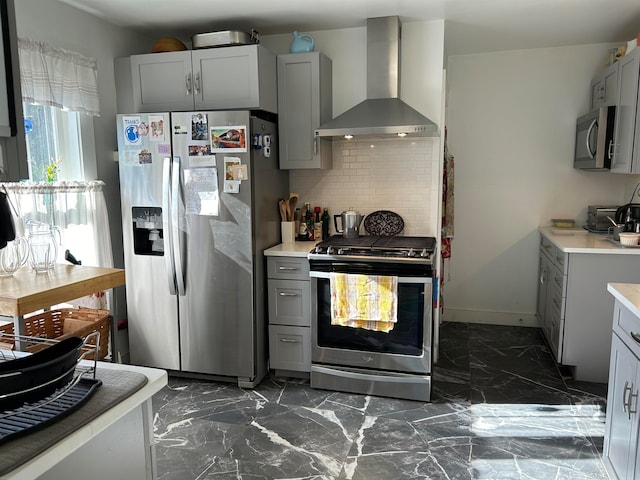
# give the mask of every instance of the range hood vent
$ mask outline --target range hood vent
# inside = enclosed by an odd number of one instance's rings
[[[398,16],[367,19],[367,99],[353,107],[337,117],[322,125],[314,132],[317,137],[344,137],[350,135],[390,135],[439,136],[438,125],[399,99],[400,81],[400,24]]]

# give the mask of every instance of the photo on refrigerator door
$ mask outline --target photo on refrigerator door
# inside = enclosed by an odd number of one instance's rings
[[[246,131],[246,126],[212,126],[210,129],[210,138],[211,152],[214,153],[218,152],[235,153],[240,153],[247,152]]]
[[[200,113],[192,113],[191,128],[192,140],[207,140],[208,125],[207,118],[206,114]]]

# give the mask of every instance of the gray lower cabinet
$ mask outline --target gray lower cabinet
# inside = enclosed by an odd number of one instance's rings
[[[608,392],[604,446],[604,462],[611,479],[635,479],[640,475],[639,436],[638,394],[640,386],[640,319],[616,300],[614,309],[612,342],[611,349],[610,378]]]
[[[608,381],[611,332],[610,323],[604,319],[610,318],[613,301],[607,290],[607,284],[611,282],[637,282],[640,266],[640,255],[627,254],[587,253],[564,252],[543,235],[541,235],[540,252],[540,265],[537,308],[538,320],[556,361],[560,364],[571,367],[573,375],[577,380],[606,383]]]
[[[260,44],[239,46],[135,55],[127,58],[116,60],[116,80],[118,92],[118,108],[120,113],[205,110],[254,109],[277,113],[277,89],[276,56]],[[124,107],[127,111],[121,112]]]
[[[332,140],[313,136],[314,132],[319,126],[332,118],[332,62],[328,57],[319,52],[278,55],[277,60],[278,82],[278,101],[280,148],[279,162],[282,169],[305,169],[332,168]]]
[[[271,369],[304,372],[310,372],[311,362],[311,313],[309,267],[307,259],[298,257],[268,257],[267,261],[268,283],[267,281],[269,321],[269,361]]]
[[[566,287],[567,283],[565,265],[565,254],[551,243],[546,237],[542,236],[540,246],[539,265],[539,281],[537,311],[537,315],[544,334],[555,358],[559,361],[563,358],[563,345]]]

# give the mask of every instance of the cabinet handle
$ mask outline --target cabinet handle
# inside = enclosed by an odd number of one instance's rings
[[[283,296],[294,297],[299,295],[296,293],[283,292],[279,292],[279,295],[285,297]]]
[[[637,413],[637,404],[638,392],[636,389],[635,393],[631,393],[631,391],[630,390],[628,405],[628,419],[631,420],[631,415]],[[635,398],[635,402],[636,406],[632,408],[633,401]]]
[[[631,397],[632,383],[630,386],[628,381],[625,381],[625,384],[623,392],[623,399],[622,397],[623,405],[623,411],[628,413],[629,418],[629,420],[631,415],[630,408]],[[627,391],[629,393],[629,397],[627,400]]]
[[[608,159],[612,159],[613,157],[613,149],[614,145],[613,140],[610,140],[609,143],[607,151]]]
[[[295,339],[281,338],[280,341],[284,343],[299,343],[299,340]]]
[[[317,146],[318,139],[319,138],[314,136],[313,143],[313,154],[316,155],[317,155],[318,149],[318,144]]]
[[[640,334],[632,332],[630,334],[634,341],[638,343],[640,343]]]
[[[200,92],[200,72],[197,72],[195,75],[194,87],[194,91],[197,96]]]
[[[290,267],[280,266],[277,268],[281,271],[295,271],[299,269],[296,267]]]
[[[188,73],[186,77],[186,94],[189,95],[191,94],[191,87],[192,89],[191,81],[192,81],[191,77],[191,73]]]

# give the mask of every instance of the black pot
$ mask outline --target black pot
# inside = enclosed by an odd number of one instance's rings
[[[6,410],[19,407],[26,402],[31,403],[42,399],[51,394],[71,381],[83,342],[80,337],[71,337],[30,355],[0,363],[0,410]]]

